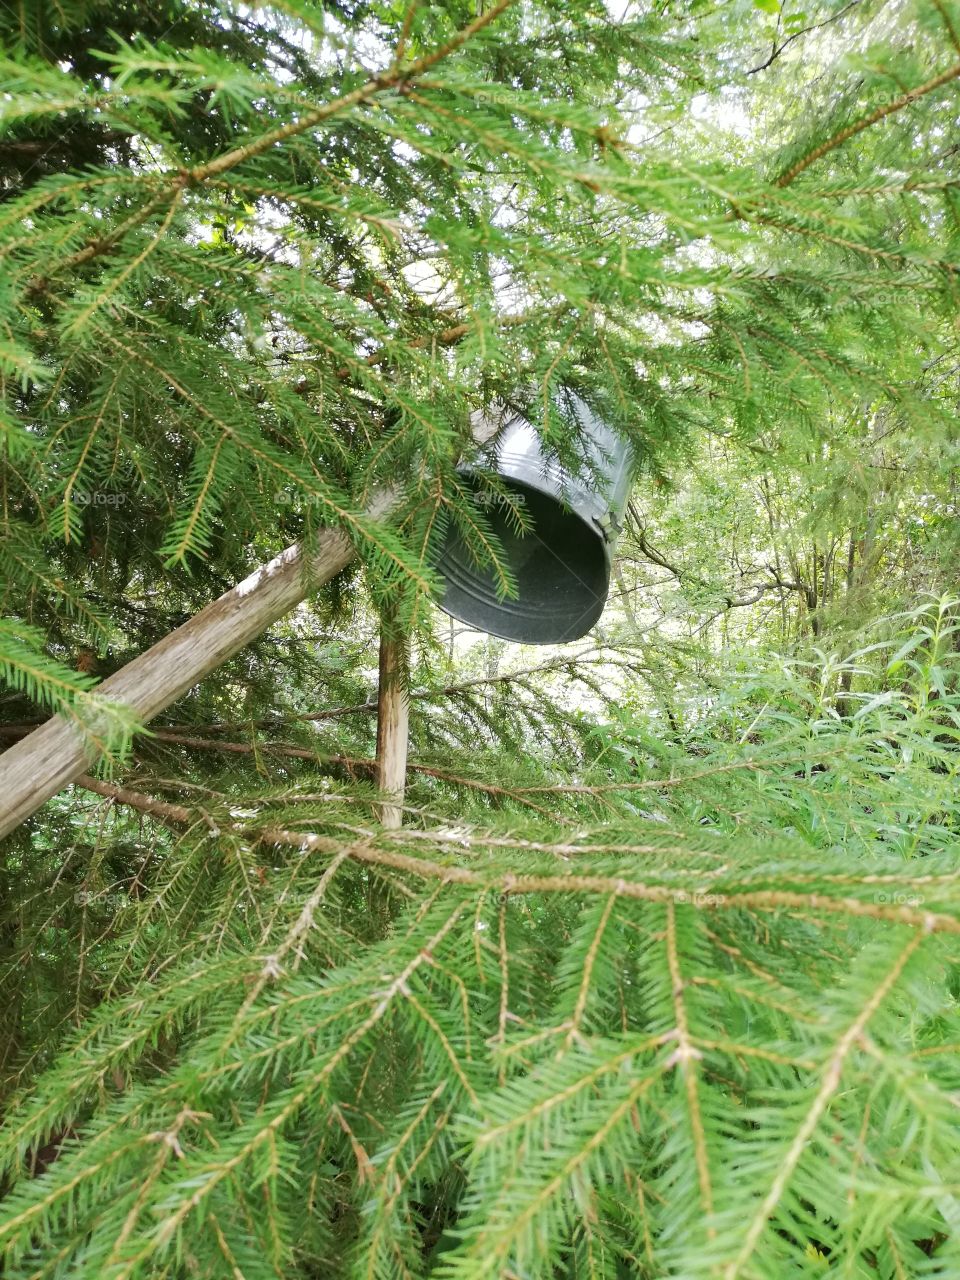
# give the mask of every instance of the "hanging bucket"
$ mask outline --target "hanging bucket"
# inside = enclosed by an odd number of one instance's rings
[[[459,472],[481,501],[518,590],[514,597],[501,598],[491,566],[478,566],[452,521],[439,548],[436,565],[444,586],[438,605],[450,616],[497,637],[528,644],[557,644],[585,636],[601,615],[608,595],[613,549],[630,489],[630,445],[599,420],[578,396],[564,398],[577,418],[588,447],[592,464],[586,477],[572,476],[544,454],[536,431],[521,415],[509,412],[482,420],[477,436],[496,435],[495,468],[502,488],[523,512],[529,529],[520,535],[512,524],[506,502],[490,501],[500,496],[479,485],[477,467],[464,463]]]

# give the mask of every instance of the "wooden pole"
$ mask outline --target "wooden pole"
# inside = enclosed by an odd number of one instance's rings
[[[392,636],[387,627],[382,627],[380,640],[377,739],[377,779],[380,790],[394,802],[379,805],[378,815],[384,829],[399,829],[402,824],[407,758],[409,705],[406,686],[407,662],[407,638]]]
[[[301,602],[310,591],[333,578],[355,557],[353,546],[345,534],[332,529],[321,532],[309,561],[296,543],[96,687],[98,694],[127,706],[141,723],[146,723]],[[62,788],[88,770],[97,755],[84,740],[77,722],[58,714],[0,756],[0,838],[12,831]],[[396,500],[393,494],[381,494],[366,511],[373,520],[386,514]]]

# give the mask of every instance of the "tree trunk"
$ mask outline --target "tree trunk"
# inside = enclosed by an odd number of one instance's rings
[[[379,789],[394,802],[379,805],[379,816],[382,826],[387,829],[397,829],[402,825],[404,792],[406,775],[409,707],[406,685],[407,663],[407,643],[405,638],[396,638],[384,627],[380,637],[377,742],[377,776]]]
[[[335,577],[356,554],[348,537],[340,531],[328,530],[321,533],[309,561],[296,543],[96,687],[100,695],[128,706],[142,724],[150,720],[303,600],[311,590]],[[16,828],[64,786],[89,769],[96,756],[75,721],[58,714],[0,756],[0,838]],[[382,494],[368,508],[368,516],[375,519],[385,514],[395,502],[392,495]]]

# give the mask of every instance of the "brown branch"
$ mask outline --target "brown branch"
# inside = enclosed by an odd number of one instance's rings
[[[954,47],[960,54],[960,37],[949,13],[941,0],[933,0],[934,5],[940,14],[948,33]]]
[[[112,231],[92,241],[57,265],[46,275],[35,277],[27,284],[27,295],[44,292],[55,274],[82,265],[96,257],[106,254],[121,241],[127,233],[147,220],[154,211],[165,205],[169,205],[171,213],[188,182],[183,174],[178,174],[169,189],[165,187]]]
[[[356,714],[376,712],[377,702],[373,699],[363,703],[337,706],[318,711],[288,716],[272,716],[240,722],[174,723],[161,726],[152,734],[156,737],[165,735],[234,732],[246,729],[278,729],[289,724],[315,722]],[[606,660],[577,655],[573,657],[555,658],[519,671],[475,678],[434,689],[410,690],[407,695],[410,700],[430,700],[443,697],[452,697],[479,687],[508,683],[523,683],[527,678],[541,673],[562,672],[572,673],[574,668],[586,662],[606,662]],[[43,723],[40,719],[0,725],[0,738],[19,739]],[[620,665],[631,671],[638,671],[637,664],[618,663],[611,658],[610,665]]]
[[[308,760],[315,763],[345,768],[349,773],[369,773],[375,777],[377,770],[377,760],[367,758],[328,754],[309,748],[277,743],[244,743],[192,737],[155,730],[152,737],[192,749],[244,754],[261,754]],[[497,797],[512,799],[547,816],[554,816],[525,797],[520,793],[528,789],[510,789],[464,777],[434,766],[408,761],[405,769]]]
[[[647,542],[645,529],[638,526],[635,535],[638,547],[647,559],[670,572],[679,582],[684,576],[684,571],[668,561]]]
[[[138,811],[166,822],[187,825],[193,823],[198,815],[184,806],[166,802],[133,790],[101,780],[89,775],[82,775],[76,779],[76,785],[123,805],[135,808]]]
[[[468,322],[460,322],[436,333],[432,334],[421,334],[404,342],[406,350],[421,350],[429,346],[453,346],[470,332],[471,327]],[[364,358],[363,364],[372,368],[384,363],[390,358],[392,347],[385,345]],[[507,328],[519,326],[525,323],[530,317],[525,314],[499,316],[495,322],[498,328]],[[342,366],[336,370],[336,376],[341,382],[349,379],[352,373],[350,366]],[[564,307],[556,309],[555,314],[560,314],[568,308]]]
[[[257,743],[227,742],[158,731],[154,731],[150,737],[194,750],[250,755],[269,755],[286,758],[307,760],[316,764],[345,769],[350,775],[365,774],[375,777],[377,772],[377,760],[368,758],[324,753],[311,748],[279,743]],[[407,771],[422,774],[453,785],[475,790],[494,797],[513,800],[548,817],[556,816],[526,797],[525,792],[536,788],[511,789],[469,778],[438,767],[411,761],[406,764]],[[100,794],[107,795],[113,793],[101,789]],[[79,785],[87,786],[85,781]]]
[[[0,144],[0,155],[5,154],[43,159],[52,153],[62,150],[67,151],[75,140],[69,133],[58,137],[3,140]],[[99,128],[91,138],[84,138],[83,142],[90,142],[99,147],[109,146],[125,141],[129,141],[132,135],[128,130]]]
[[[777,45],[775,40],[772,52],[764,62],[748,70],[745,75],[754,75],[768,68],[795,41],[803,36],[831,25],[836,22],[859,3],[859,0],[849,0],[851,1],[835,14],[821,22],[805,27],[786,38],[781,44]]]
[[[472,779],[435,767],[409,762],[407,767],[409,769],[451,784],[480,791],[491,796],[511,799],[536,811],[553,820],[557,819],[555,814],[527,799],[520,792],[527,789],[506,788]]]
[[[699,887],[651,884],[619,877],[573,873],[558,875],[517,874],[511,871],[487,873],[453,863],[444,863],[416,857],[395,849],[383,849],[364,841],[346,846],[335,838],[274,827],[252,828],[239,821],[228,826],[255,842],[337,855],[345,853],[354,860],[446,883],[506,894],[571,893],[610,895],[662,905],[686,905],[692,902],[700,910],[802,911],[876,919],[913,927],[925,934],[939,933],[960,934],[960,918],[908,906],[880,904],[848,897],[833,897],[819,892],[801,893],[790,890],[743,890],[702,892]],[[84,776],[80,784],[106,797],[163,820],[181,823],[203,819],[205,815],[170,805],[122,787]],[[188,819],[173,815],[186,812]]]
[[[373,77],[355,89],[307,113],[301,118],[287,123],[242,146],[235,148],[204,164],[162,175],[163,187],[144,207],[133,214],[113,232],[94,240],[30,286],[33,291],[44,288],[54,273],[82,264],[110,250],[129,230],[143,222],[155,209],[184,188],[196,186],[264,153],[280,143],[308,131],[333,116],[361,104],[385,91],[400,88],[455,52],[503,13],[514,0],[498,0],[495,4],[454,35],[445,45],[406,65],[395,63],[387,70]]]
[[[408,760],[407,770],[496,797],[513,800],[548,816],[556,816],[527,798],[532,795],[573,795],[596,796],[618,792],[665,790],[712,777],[742,770],[754,771],[804,762],[804,757],[788,757],[766,760],[742,760],[700,771],[664,778],[596,784],[542,784],[508,788],[466,777],[440,767]],[[327,754],[312,748],[283,743],[259,743],[228,741],[190,736],[156,729],[149,734],[153,739],[194,750],[246,755],[260,754],[309,761],[317,764],[347,769],[348,773],[376,775],[376,759],[338,754]],[[845,747],[820,751],[819,759],[845,752]]]
[[[861,132],[960,76],[960,62],[933,78],[909,91],[841,130],[809,152],[776,180],[775,186],[782,188],[787,186],[815,162]]]

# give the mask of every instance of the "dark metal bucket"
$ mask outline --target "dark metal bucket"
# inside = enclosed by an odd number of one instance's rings
[[[607,599],[614,545],[630,490],[630,445],[599,420],[579,396],[564,397],[578,421],[590,452],[592,476],[575,477],[544,455],[537,432],[521,415],[508,411],[483,419],[476,434],[481,438],[496,437],[495,465],[500,485],[524,512],[532,528],[520,535],[511,522],[506,503],[491,502],[492,491],[480,487],[475,466],[464,463],[459,472],[478,495],[518,588],[515,598],[500,597],[493,568],[477,564],[458,529],[450,522],[435,563],[445,587],[438,606],[454,618],[498,637],[528,644],[555,644],[582,638],[599,619]]]

